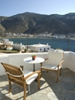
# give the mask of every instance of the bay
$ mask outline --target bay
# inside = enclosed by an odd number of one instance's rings
[[[21,43],[25,45],[29,45],[41,43],[39,44],[47,44],[47,42],[50,46],[51,44],[51,48],[56,49],[62,49],[66,51],[68,50],[69,51],[74,51],[75,53],[75,40],[67,39],[60,39],[50,38],[52,39],[44,38],[46,39],[40,38],[12,38],[8,40],[15,42],[13,43]]]

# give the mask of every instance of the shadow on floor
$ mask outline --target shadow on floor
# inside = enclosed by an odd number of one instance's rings
[[[31,91],[31,93],[28,93],[28,91],[26,91],[27,97],[26,95],[26,100],[40,100],[38,99],[43,100],[75,100],[75,73],[68,69],[63,69],[62,71],[62,75],[60,76],[59,81],[60,82],[56,83],[56,77],[55,77],[56,75],[51,72],[48,72],[48,73],[44,71],[42,74],[42,77],[40,83],[40,88],[39,92],[38,89],[37,82],[34,81],[31,85],[30,87]],[[8,93],[9,86],[8,85],[7,77],[4,75],[5,76],[0,76],[0,100],[23,100],[24,92],[23,93],[23,88],[20,87],[15,84],[12,84],[12,93]]]

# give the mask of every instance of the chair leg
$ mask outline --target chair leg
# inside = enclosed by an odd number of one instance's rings
[[[9,94],[12,90],[11,85],[11,81],[9,81]]]
[[[40,77],[42,77],[42,67],[41,69],[41,73]]]
[[[56,82],[58,82],[59,78],[59,69],[57,72],[57,78]]]
[[[38,75],[38,90],[40,90],[40,75]]]
[[[26,85],[24,83],[24,99],[22,100],[26,100]]]
[[[40,78],[42,77],[42,70],[41,66],[42,68],[42,63],[40,63],[40,69],[41,73]]]
[[[60,70],[60,74],[61,76],[62,67]]]

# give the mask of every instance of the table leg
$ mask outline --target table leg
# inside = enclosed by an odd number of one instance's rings
[[[35,64],[33,64],[33,73],[35,70]]]
[[[33,64],[33,73],[35,70],[35,64]],[[35,79],[35,82],[37,82],[37,79]]]

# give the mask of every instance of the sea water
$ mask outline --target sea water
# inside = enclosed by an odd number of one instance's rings
[[[8,40],[15,42],[13,43],[21,43],[25,45],[29,45],[41,43],[39,44],[47,44],[47,43],[52,47],[50,48],[57,49],[62,49],[66,51],[68,50],[69,51],[74,51],[75,53],[75,40],[67,39],[53,39],[55,38],[51,39],[43,39],[39,38],[41,39],[37,38],[13,38]]]

